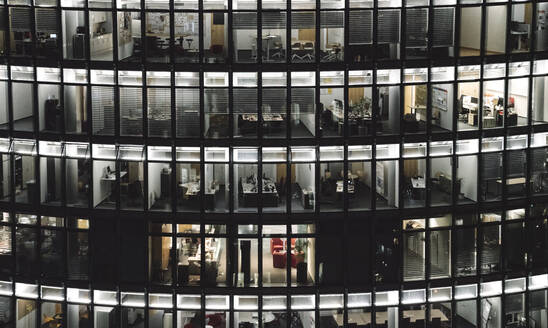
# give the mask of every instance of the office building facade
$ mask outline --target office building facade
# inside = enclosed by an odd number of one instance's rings
[[[548,62],[547,1],[447,0],[0,0],[0,309],[0,327],[21,328],[49,327],[238,328],[309,328],[354,327],[383,328],[447,328],[548,327]]]

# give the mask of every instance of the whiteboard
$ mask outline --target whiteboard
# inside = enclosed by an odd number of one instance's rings
[[[433,108],[436,108],[445,111],[447,111],[447,102],[448,94],[447,90],[436,87],[432,87],[432,104]]]

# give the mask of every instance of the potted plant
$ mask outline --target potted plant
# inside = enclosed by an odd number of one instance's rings
[[[296,265],[297,273],[297,282],[303,284],[307,282],[307,270],[306,253],[309,242],[306,238],[297,238],[295,242],[294,253]]]
[[[368,97],[361,97],[359,101],[355,103],[350,106],[352,116],[357,119],[361,119],[365,118],[371,107],[371,99]]]

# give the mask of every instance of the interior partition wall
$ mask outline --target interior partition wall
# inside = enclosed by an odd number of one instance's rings
[[[0,327],[141,328],[451,328],[548,327],[548,66],[547,1],[490,0],[0,0]]]

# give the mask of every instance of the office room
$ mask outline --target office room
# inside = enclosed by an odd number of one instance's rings
[[[400,181],[399,176],[399,162],[397,159],[399,155],[399,145],[395,144],[391,144],[387,145],[377,145],[377,160],[375,169],[376,177],[375,175],[376,204],[377,208],[395,208],[399,207],[399,201],[400,197],[399,186]]]
[[[171,181],[172,171],[170,160],[166,158],[162,161],[155,159],[152,155],[157,152],[161,160],[161,153],[166,154],[172,152],[168,146],[164,151],[159,147],[151,151],[149,146],[148,181],[148,209],[155,211],[171,211],[172,189],[172,185]]]
[[[378,101],[375,116],[378,123],[376,127],[377,133],[382,135],[399,133],[401,118],[402,120],[402,115],[400,111],[400,96],[401,90],[400,86],[390,85],[391,84],[400,82],[400,70],[379,70],[377,77],[378,84],[386,85],[377,87]]]
[[[283,150],[270,149],[265,155],[270,156],[272,163],[264,163],[261,168],[262,174],[262,178],[259,182],[258,150],[255,148],[241,148],[235,150],[234,178],[237,185],[235,192],[235,206],[239,211],[250,212],[256,212],[261,203],[263,210],[271,212],[284,212],[286,205],[285,200],[288,180],[286,165],[281,163],[273,163],[279,160],[276,158],[280,156],[285,157]]]
[[[460,82],[458,86],[458,129],[462,130],[477,129],[479,124],[478,119],[478,112],[481,112],[483,129],[493,128],[497,128],[505,126],[517,126],[526,125],[528,120],[527,108],[529,83],[527,78],[522,78],[516,77],[508,81],[508,97],[506,101],[504,98],[504,80],[497,78],[503,74],[505,69],[504,65],[494,64],[486,65],[484,76],[489,79],[483,82],[483,95],[481,98],[483,109],[479,111],[480,102],[479,95],[479,82]]]

